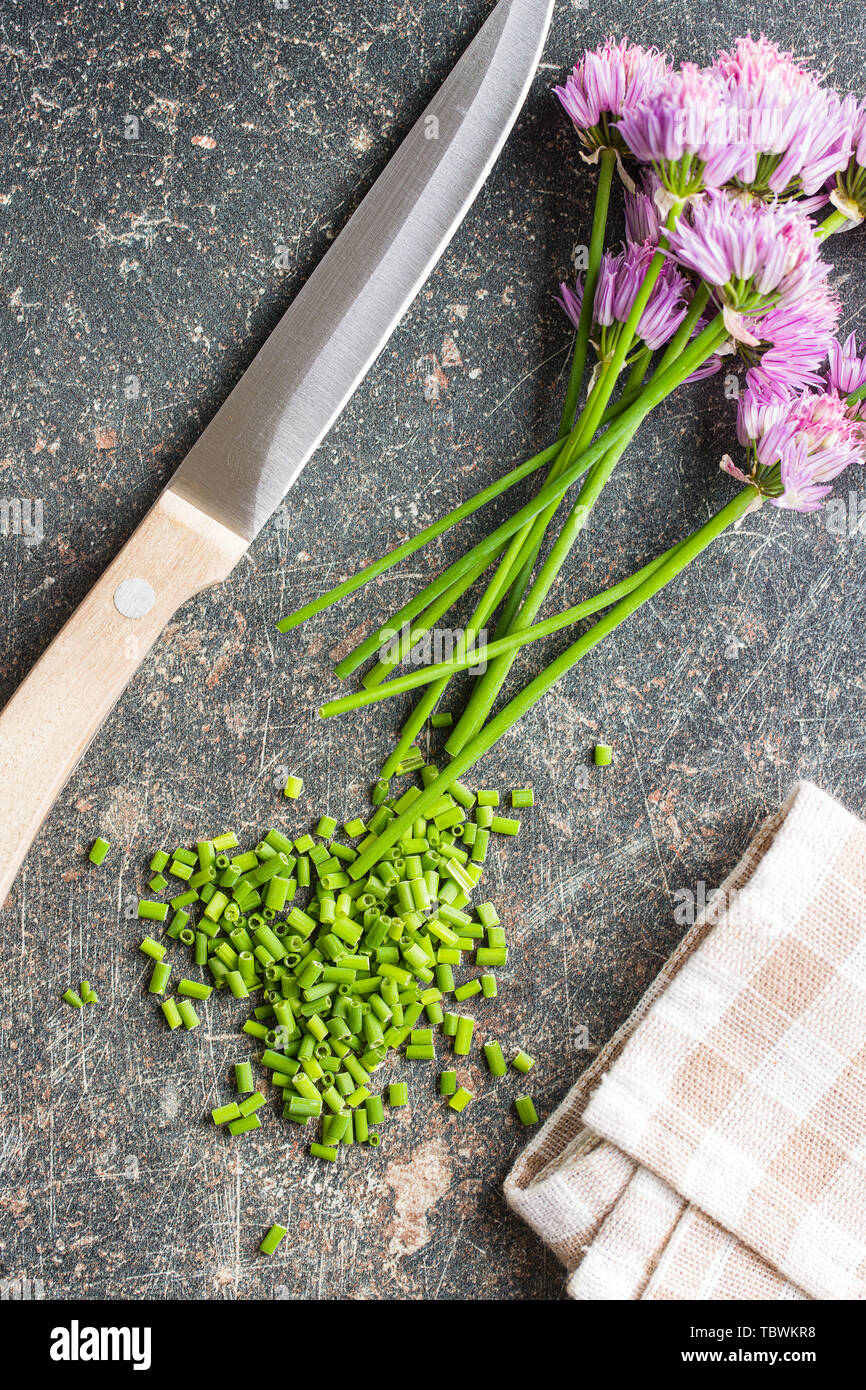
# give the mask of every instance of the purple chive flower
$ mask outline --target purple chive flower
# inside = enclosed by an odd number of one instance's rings
[[[652,171],[644,170],[643,189],[637,189],[633,192],[626,191],[624,197],[624,207],[627,240],[636,244],[648,244],[654,247],[658,245],[664,223],[664,219],[655,195],[657,190],[662,187]]]
[[[637,335],[651,351],[655,351],[669,341],[680,326],[688,311],[688,302],[691,297],[691,287],[672,262],[666,261],[651,293],[646,307],[639,321]]]
[[[737,181],[760,196],[810,196],[817,207],[826,202],[826,194],[814,199],[829,179],[846,167],[851,152],[848,113],[837,93],[823,86],[821,76],[803,67],[793,56],[762,35],[757,41],[749,35],[736,40],[733,50],[719,54],[714,65],[726,81],[736,114],[736,138],[746,143],[749,152]]]
[[[830,485],[847,467],[864,461],[864,447],[859,426],[851,417],[845,403],[834,390],[816,393],[807,390],[798,395],[780,393],[768,395],[748,391],[738,406],[737,434],[752,458],[752,471],[748,476],[727,457],[722,462],[722,468],[741,481],[752,485],[777,507],[805,512],[818,510],[832,489]]]
[[[627,322],[654,253],[653,247],[647,243],[627,243],[620,253],[606,252],[602,258],[593,304],[593,329],[602,330],[598,347],[599,355],[605,355],[612,347],[610,336],[603,331]],[[689,284],[669,260],[664,265],[638,323],[637,336],[652,352],[662,346],[676,331],[688,310]],[[579,324],[583,295],[583,283],[579,278],[575,287],[563,283],[558,301],[576,328]]]
[[[611,36],[594,51],[587,50],[563,86],[553,89],[572,121],[583,144],[593,152],[605,147],[623,151],[623,143],[612,123],[651,95],[665,78],[670,68],[670,59],[656,49],[630,44],[625,38],[617,44]]]
[[[819,246],[811,223],[792,206],[735,198],[723,191],[715,191],[693,204],[688,215],[667,235],[671,251],[681,265],[693,271],[714,289],[715,299],[724,312],[728,329],[736,339],[757,348],[759,341],[745,320],[761,319],[771,308],[785,308],[820,290],[830,268],[821,260]]]
[[[760,341],[757,347],[739,344],[739,353],[748,366],[747,383],[751,389],[764,392],[782,389],[800,390],[808,385],[819,385],[822,379],[819,371],[833,345],[840,312],[839,300],[826,283],[794,304],[771,310],[758,320],[746,324],[748,330]]]
[[[684,198],[708,188],[719,188],[737,176],[749,152],[747,144],[737,138],[736,109],[726,81],[718,69],[700,69],[695,64],[685,63],[678,72],[671,73],[659,90],[619,120],[618,130],[627,147],[638,161],[651,166],[667,191],[678,198]]]
[[[834,192],[830,195],[831,201],[855,223],[863,220],[866,215],[866,101],[858,102],[854,95],[848,95],[841,104],[841,116],[850,147],[850,156],[847,166],[837,172]]]
[[[771,41],[763,34],[755,41],[750,33],[734,40],[734,48],[729,51],[720,51],[714,64],[729,81],[746,90],[761,92],[778,81],[783,82],[795,97],[815,90],[822,82],[819,74],[803,67],[791,52],[783,52],[777,43]]]
[[[828,349],[829,365],[827,376],[829,387],[844,397],[861,389],[866,383],[866,351],[860,356],[855,336],[852,332],[843,345],[834,339]]]

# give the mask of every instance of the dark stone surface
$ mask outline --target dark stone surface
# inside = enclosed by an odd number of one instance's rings
[[[305,776],[299,831],[315,811],[356,815],[397,720],[390,708],[319,725],[314,706],[335,687],[328,654],[371,613],[391,612],[406,582],[430,576],[451,551],[442,545],[300,633],[279,639],[272,620],[469,494],[554,432],[568,337],[552,296],[575,241],[587,238],[593,183],[548,90],[582,48],[612,29],[701,60],[749,26],[807,53],[841,87],[861,79],[866,8],[848,3],[561,4],[530,102],[493,176],[386,353],[231,582],[182,610],[114,713],[45,825],[4,910],[0,1069],[3,1087],[2,1276],[43,1279],[47,1296],[205,1298],[353,1296],[557,1298],[561,1272],[503,1205],[500,1182],[524,1138],[509,1109],[514,1083],[493,1087],[473,1061],[478,1100],[463,1118],[443,1114],[427,1069],[411,1074],[412,1107],[387,1123],[379,1153],[353,1150],[334,1168],[311,1162],[270,1110],[260,1133],[232,1144],[206,1120],[209,1107],[230,1096],[229,1065],[251,1053],[236,1031],[243,1009],[215,995],[197,1033],[171,1037],[142,988],[146,973],[124,905],[145,886],[149,853],[230,823],[252,837],[286,812],[277,786],[281,766]],[[132,529],[486,14],[490,0],[375,1],[85,4],[7,7],[2,22],[3,430],[0,493],[44,499],[44,543],[2,540],[0,698],[6,698]],[[547,1115],[585,1064],[580,1027],[596,1050],[623,1018],[684,930],[673,914],[678,892],[717,883],[796,776],[808,776],[863,811],[862,538],[832,535],[823,522],[766,509],[587,661],[485,763],[483,782],[504,788],[531,780],[539,801],[521,836],[492,855],[489,881],[514,945],[499,999],[477,1010],[482,1035],[524,1045],[540,1059],[530,1087]],[[557,590],[557,607],[594,591],[679,536],[727,494],[716,461],[735,441],[719,378],[671,402],[623,462]],[[862,232],[833,243],[848,330],[860,327]],[[100,1008],[72,1014],[56,1000],[83,973],[98,984]],[[287,1221],[292,1235],[272,1262],[256,1255],[258,1239],[272,1219]],[[583,780],[590,747],[600,735],[616,746],[615,767]],[[93,872],[82,857],[98,830],[114,841],[107,865]],[[429,375],[440,376],[439,400],[424,399]],[[139,119],[139,139],[124,138],[126,116]],[[538,649],[518,669],[539,668]]]

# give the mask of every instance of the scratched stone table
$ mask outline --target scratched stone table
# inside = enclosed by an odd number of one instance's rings
[[[411,1106],[388,1120],[379,1152],[352,1149],[333,1168],[311,1159],[271,1105],[261,1131],[232,1143],[207,1120],[208,1108],[230,1097],[229,1064],[252,1053],[238,1033],[244,1007],[215,994],[196,1033],[170,1036],[149,996],[129,904],[145,887],[149,853],[230,825],[250,837],[291,815],[278,790],[283,768],[304,776],[298,833],[317,812],[357,815],[401,715],[389,706],[322,725],[314,708],[337,688],[330,656],[457,552],[443,542],[302,631],[280,638],[273,620],[479,488],[554,432],[568,337],[552,295],[576,241],[587,239],[593,182],[548,89],[582,47],[612,29],[701,60],[749,25],[806,52],[840,86],[859,80],[866,8],[830,0],[813,12],[796,3],[561,4],[528,106],[491,180],[374,371],[229,583],[181,611],[111,717],[44,827],[4,908],[0,1053],[3,1121],[2,1278],[40,1280],[49,1298],[409,1297],[537,1300],[562,1296],[560,1270],[502,1204],[501,1181],[524,1139],[510,1108],[516,1082],[492,1085],[476,1059],[466,1069],[478,1099],[462,1118],[443,1111],[426,1066],[411,1072]],[[106,8],[89,1],[8,8],[3,20],[1,496],[42,501],[42,542],[8,534],[0,542],[3,625],[0,696],[4,701],[132,530],[491,7],[488,0],[169,3]],[[683,931],[692,906],[734,864],[759,820],[802,775],[864,810],[862,559],[856,479],[843,487],[846,525],[764,510],[575,672],[484,763],[484,783],[535,785],[538,803],[518,838],[496,847],[487,878],[513,944],[499,999],[476,1009],[481,1036],[526,1046],[539,1060],[530,1088],[546,1115],[637,999]],[[730,491],[716,464],[734,436],[719,377],[671,403],[623,463],[557,587],[557,607],[596,590],[689,530]],[[865,327],[859,305],[863,234],[832,243],[845,301],[844,330]],[[75,1014],[57,1001],[84,974],[98,985],[100,1007]],[[273,1218],[292,1229],[274,1261],[257,1256],[256,1244]],[[106,866],[92,871],[83,854],[98,831],[113,840]],[[616,747],[613,769],[588,771],[589,749],[601,737]],[[539,669],[537,649],[517,669]]]

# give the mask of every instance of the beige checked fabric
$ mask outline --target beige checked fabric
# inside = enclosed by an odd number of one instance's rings
[[[638,1006],[520,1158],[506,1183],[507,1200],[536,1230],[569,1270],[568,1291],[575,1299],[850,1299],[866,1297],[866,826],[818,788],[801,782],[778,813],[765,822],[747,853],[665,966]]]

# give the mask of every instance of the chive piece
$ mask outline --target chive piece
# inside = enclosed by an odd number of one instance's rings
[[[169,862],[170,857],[166,851],[157,851],[150,860],[149,867],[152,872],[161,874]]]
[[[457,1088],[456,1081],[456,1070],[450,1069],[441,1071],[439,1085],[439,1091],[442,1096],[453,1096],[456,1092]]]
[[[273,1254],[287,1233],[287,1228],[275,1223],[270,1228],[261,1243],[259,1247],[260,1252],[269,1255]]]
[[[612,763],[613,757],[613,750],[610,745],[602,744],[597,744],[594,750],[594,762],[596,766],[608,766]]]
[[[481,992],[482,986],[479,979],[474,979],[458,987],[454,992],[454,996],[457,1001],[462,1002],[476,994]]]
[[[337,1156],[337,1152],[336,1148],[317,1143],[311,1143],[309,1152],[312,1155],[335,1163]],[[371,1136],[371,1143],[374,1136]]]
[[[168,905],[166,904],[144,900],[140,900],[138,904],[138,915],[139,919],[158,921],[162,922],[165,921],[168,915]]]
[[[161,961],[164,957],[166,953],[166,947],[149,936],[145,936],[141,942],[139,948],[142,952],[156,961]]]
[[[337,827],[337,823],[336,819],[329,816],[321,816],[317,824],[315,833],[323,839],[330,839],[333,835]]]
[[[175,1001],[173,998],[168,998],[161,1001],[161,1009],[169,1027],[172,1031],[181,1026],[182,1019]]]
[[[515,1108],[523,1126],[530,1126],[538,1123],[538,1117],[533,1100],[529,1095],[515,1097]]]
[[[100,836],[95,841],[89,853],[88,859],[95,865],[102,865],[110,848],[110,842]]]
[[[73,1007],[79,1009],[83,1007],[84,1003],[77,992],[70,988],[62,994],[62,999]]]
[[[240,1118],[240,1111],[236,1102],[231,1102],[216,1108],[211,1111],[213,1120],[216,1125],[220,1125],[236,1119]]]
[[[261,1123],[257,1113],[231,1121],[228,1125],[229,1132],[234,1136],[259,1128]]]
[[[474,1029],[474,1020],[462,1015],[458,1020],[456,1031],[454,1035],[454,1051],[456,1055],[468,1055],[471,1049]]]
[[[483,807],[494,808],[499,806],[500,802],[500,796],[497,790],[483,789],[478,791],[477,798],[479,807]]]
[[[521,1049],[512,1060],[511,1065],[522,1074],[527,1074],[535,1064],[535,1059]]]
[[[177,986],[178,994],[200,1000],[207,1000],[210,996],[212,992],[212,986],[202,983],[186,979],[182,979]]]
[[[454,722],[454,718],[451,712],[442,712],[434,713],[431,717],[431,726],[434,728],[449,728],[453,726]]]
[[[244,1094],[251,1093],[254,1089],[251,1063],[247,1062],[236,1064],[234,1068],[236,1088],[239,1093]]]
[[[156,874],[149,880],[148,885],[149,890],[156,893],[161,892],[167,887],[167,879],[161,874]]]
[[[212,843],[214,850],[218,853],[226,851],[237,847],[239,842],[236,834],[232,831],[227,831],[220,835],[213,838]]]
[[[513,790],[511,796],[511,802],[512,808],[528,808],[534,806],[534,791],[530,788]]]
[[[482,996],[485,998],[492,998],[497,996],[498,990],[496,976],[490,972],[481,977]]]
[[[148,988],[149,992],[155,994],[164,994],[171,973],[171,966],[163,961],[157,961],[154,965]]]
[[[369,1125],[374,1125],[380,1123],[384,1120],[384,1104],[381,1096],[377,1095],[372,1095],[365,1099],[364,1103]]]
[[[284,796],[291,799],[296,799],[300,797],[303,791],[303,780],[290,774],[287,778],[283,791]]]
[[[473,1097],[472,1093],[462,1086],[451,1096],[448,1102],[450,1108],[458,1112],[463,1111],[468,1105]]]
[[[179,1014],[186,1030],[190,1030],[200,1025],[200,1021],[196,1012],[190,1000],[182,998],[177,1005]]]
[[[500,1044],[496,1041],[485,1043],[483,1048],[490,1071],[493,1076],[500,1077],[506,1074],[507,1068]]]
[[[520,828],[520,822],[516,819],[504,817],[494,817],[489,828],[494,832],[515,837],[519,832]]]
[[[266,1103],[265,1096],[260,1092],[256,1091],[238,1104],[238,1108],[242,1116],[246,1117],[254,1113]]]
[[[404,1082],[390,1083],[389,1088],[389,1102],[390,1106],[395,1108],[407,1105],[408,1101],[408,1085]]]

